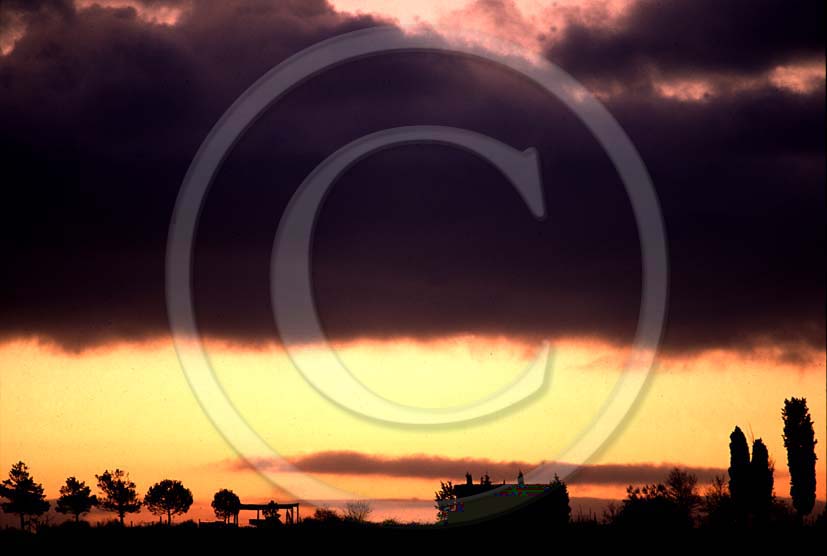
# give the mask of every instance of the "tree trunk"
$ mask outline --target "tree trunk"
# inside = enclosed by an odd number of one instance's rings
[[[119,511],[119,516],[120,522],[123,527],[124,523],[125,512]]]
[[[75,515],[75,523],[78,523],[79,521],[79,515],[81,514],[77,513]]]
[[[21,531],[24,530],[25,530],[25,514],[21,513],[20,514],[20,527]]]
[[[168,510],[168,526],[171,525],[171,512],[172,511]]]

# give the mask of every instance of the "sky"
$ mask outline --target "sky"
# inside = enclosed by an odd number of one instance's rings
[[[274,461],[254,462],[280,475],[276,486],[255,472],[217,432],[190,389],[173,345],[165,298],[166,240],[179,187],[198,147],[230,104],[260,76],[286,58],[324,39],[378,25],[405,26],[405,33],[435,32],[448,40],[472,40],[490,51],[515,53],[534,65],[550,61],[572,75],[608,109],[640,152],[660,201],[671,272],[667,317],[653,372],[633,410],[607,443],[569,482],[574,497],[620,498],[627,484],[661,480],[673,464],[689,468],[704,481],[727,471],[729,434],[736,425],[766,442],[776,466],[776,495],[789,495],[780,411],[787,397],[807,397],[820,442],[817,495],[825,499],[824,184],[824,5],[693,0],[597,2],[326,2],[128,0],[11,2],[0,6],[0,145],[6,214],[0,223],[7,260],[0,282],[0,470],[24,459],[52,497],[69,474],[90,482],[105,468],[127,469],[142,491],[161,478],[180,478],[195,492],[195,518],[210,519],[207,503],[218,488],[233,488],[245,501],[294,499],[298,476]],[[245,421],[289,463],[337,489],[383,501],[381,517],[433,519],[428,501],[443,479],[462,480],[465,470],[500,481],[559,457],[612,396],[634,337],[640,309],[642,259],[633,210],[612,162],[585,126],[559,100],[497,64],[433,53],[392,53],[339,66],[309,80],[272,105],[233,148],[216,176],[202,210],[193,253],[192,284],[198,327],[219,384]],[[397,425],[368,420],[330,402],[308,383],[286,353],[271,310],[269,264],[280,216],[302,181],[327,155],[360,136],[394,126],[427,124],[465,128],[538,153],[548,215],[536,221],[504,177],[471,154],[437,145],[408,145],[373,154],[343,174],[323,203],[313,240],[312,277],[319,318],[331,344],[356,378],[390,400],[419,407],[446,408],[484,398],[519,377],[545,341],[553,347],[551,381],[538,395],[501,414],[468,423],[431,427]],[[318,345],[297,346],[312,358]]]

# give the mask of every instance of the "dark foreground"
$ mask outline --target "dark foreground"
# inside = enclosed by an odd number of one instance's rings
[[[299,525],[274,529],[239,528],[200,529],[197,525],[126,527],[48,527],[31,534],[10,528],[0,531],[0,554],[56,554],[69,550],[79,550],[83,553],[132,554],[172,553],[190,554],[202,551],[210,553],[241,554],[248,550],[265,550],[270,553],[288,549],[316,551],[330,547],[337,551],[371,549],[392,553],[415,550],[442,552],[446,550],[483,548],[486,553],[503,550],[510,553],[560,550],[564,547],[626,549],[642,552],[680,552],[731,549],[743,554],[745,550],[761,548],[761,554],[774,550],[789,554],[791,550],[816,549],[825,542],[824,529],[819,527],[773,528],[758,530],[724,530],[702,529],[671,530],[621,529],[604,526],[572,525],[562,529],[534,524],[522,527],[517,524],[501,525],[492,522],[463,526],[393,526],[368,524],[331,527]]]

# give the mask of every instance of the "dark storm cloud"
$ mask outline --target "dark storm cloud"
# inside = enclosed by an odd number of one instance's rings
[[[624,189],[606,155],[580,122],[558,102],[501,67],[434,54],[394,54],[347,64],[313,79],[277,103],[247,133],[226,160],[204,206],[195,253],[194,288],[199,324],[204,334],[242,342],[277,339],[269,298],[269,255],[279,216],[302,179],[331,152],[364,134],[400,125],[435,124],[474,129],[521,149],[534,145],[540,152],[548,209],[547,221],[536,221],[504,178],[476,157],[444,147],[421,145],[388,150],[359,163],[337,182],[321,213],[314,245],[314,285],[322,323],[333,338],[417,336],[472,332],[534,336],[591,335],[626,343],[634,333],[640,294],[640,257],[634,220]],[[6,337],[34,335],[72,350],[107,341],[168,335],[164,298],[165,241],[173,206],[184,172],[209,129],[236,97],[274,64],[321,39],[376,24],[372,18],[338,15],[322,2],[245,2],[192,4],[175,26],[153,25],[128,9],[38,10],[14,50],[0,60],[0,111],[4,193],[2,334]],[[723,93],[700,102],[684,102],[655,95],[650,89],[620,90],[605,102],[641,152],[656,185],[668,234],[672,279],[666,347],[675,351],[720,347],[749,348],[764,342],[782,342],[801,350],[823,346],[824,85],[805,94],[765,85]],[[778,39],[778,55],[793,59],[803,48]],[[741,73],[745,64],[722,60],[719,64]]]
[[[732,0],[725,2],[714,0],[639,0],[632,3],[625,13],[616,20],[605,21],[602,26],[572,18],[563,29],[561,38],[551,34],[547,56],[579,78],[609,78],[613,80],[629,80],[642,77],[652,71],[672,77],[713,73],[743,76],[765,72],[777,66],[808,60],[820,61],[824,59],[825,7],[824,2],[786,2],[782,0]]]
[[[520,471],[527,473],[538,466],[540,462],[512,461],[496,461],[483,458],[451,458],[439,456],[415,455],[389,457],[350,451],[323,451],[290,458],[290,463],[307,473],[350,475],[376,475],[396,477],[462,481],[467,472],[472,473],[475,481],[486,472],[495,483],[503,481],[514,482]],[[634,464],[590,464],[582,466],[566,481],[570,484],[621,485],[663,482],[674,466],[667,464],[638,463]],[[726,469],[705,467],[682,467],[685,471],[695,474],[701,483],[711,482],[717,476],[726,476]],[[235,460],[229,463],[229,468],[235,471],[248,471],[252,469],[246,462]],[[279,471],[278,463],[256,462],[259,467]]]

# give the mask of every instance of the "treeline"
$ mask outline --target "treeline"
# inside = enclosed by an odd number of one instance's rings
[[[816,492],[815,451],[816,439],[806,399],[794,397],[785,401],[782,409],[783,437],[790,476],[790,494],[793,506],[776,497],[774,490],[774,463],[763,440],[759,437],[753,441],[751,449],[741,428],[736,426],[730,435],[728,478],[719,475],[703,493],[699,492],[697,476],[679,469],[673,469],[664,482],[640,486],[628,486],[626,498],[619,504],[611,504],[601,519],[606,525],[622,527],[653,527],[669,528],[692,527],[730,528],[800,525],[814,509]],[[823,511],[818,520],[824,525],[825,515]]]
[[[763,440],[759,437],[753,441],[751,449],[742,430],[737,425],[729,437],[730,464],[727,477],[719,476],[702,493],[695,475],[679,468],[674,468],[662,482],[627,487],[625,500],[611,503],[600,517],[593,515],[571,517],[567,486],[556,477],[550,485],[547,498],[542,505],[515,515],[518,521],[540,522],[550,528],[565,526],[605,526],[619,528],[669,529],[701,527],[722,529],[799,525],[814,510],[816,489],[816,442],[813,425],[805,398],[785,399],[781,414],[783,425],[783,436],[790,476],[791,506],[775,496],[774,463]],[[449,521],[443,502],[456,500],[455,484],[442,482],[434,498],[438,511],[437,522]],[[820,525],[825,525],[825,512],[817,518]],[[479,485],[484,487],[487,480],[485,475]]]
[[[135,483],[130,480],[128,473],[119,468],[96,476],[99,495],[92,494],[90,486],[73,476],[66,479],[55,506],[57,512],[71,516],[75,523],[80,523],[82,516],[96,507],[114,513],[118,518],[115,523],[123,526],[127,514],[136,513],[145,508],[155,515],[165,517],[167,525],[172,525],[174,516],[187,514],[193,503],[193,494],[181,481],[166,479],[152,485],[143,497],[139,496]],[[18,515],[21,530],[31,530],[41,523],[37,520],[52,507],[45,495],[42,485],[35,481],[25,463],[21,461],[12,466],[8,478],[0,484],[0,495],[8,501],[1,504],[4,512]],[[326,507],[316,508],[314,515],[304,521],[309,528],[315,525],[365,524],[373,510],[367,501],[352,501],[346,503],[342,513]],[[215,493],[211,505],[216,517],[227,526],[237,519],[241,506],[240,498],[231,489],[221,489]],[[278,504],[271,500],[262,510],[263,519],[257,521],[257,526],[268,528],[281,526],[281,517]],[[396,524],[386,520],[385,525]]]
[[[91,488],[84,482],[71,475],[60,489],[60,495],[56,502],[55,511],[73,517],[76,523],[80,521],[81,517],[96,507],[116,514],[121,525],[123,525],[126,514],[135,513],[146,507],[152,514],[167,517],[167,523],[171,524],[174,515],[186,514],[193,502],[192,492],[179,481],[166,479],[152,485],[141,499],[134,484],[127,473],[119,468],[113,471],[107,470],[96,477],[99,495],[92,494]],[[0,496],[8,500],[1,505],[4,512],[18,515],[21,529],[30,529],[38,523],[37,518],[51,509],[42,486],[33,479],[26,464],[21,461],[12,466],[8,478],[0,484]]]
[[[144,507],[157,516],[165,517],[168,525],[172,524],[174,516],[186,514],[194,502],[192,492],[178,480],[165,479],[151,486],[143,497],[139,496],[135,483],[130,480],[128,473],[120,469],[108,470],[96,476],[99,495],[92,494],[91,489],[86,483],[73,476],[66,479],[55,505],[56,511],[73,517],[75,523],[80,522],[81,517],[96,507],[116,514],[119,525],[124,525],[125,515],[138,512]],[[37,519],[48,511],[51,505],[46,499],[43,487],[33,479],[26,464],[21,461],[12,466],[8,478],[0,484],[0,497],[7,499],[2,505],[3,512],[19,515],[20,530],[30,530],[39,523]],[[211,505],[217,518],[226,523],[239,513],[240,499],[232,490],[222,489],[215,493]],[[272,524],[280,520],[277,503],[271,501],[263,511],[265,523]]]

